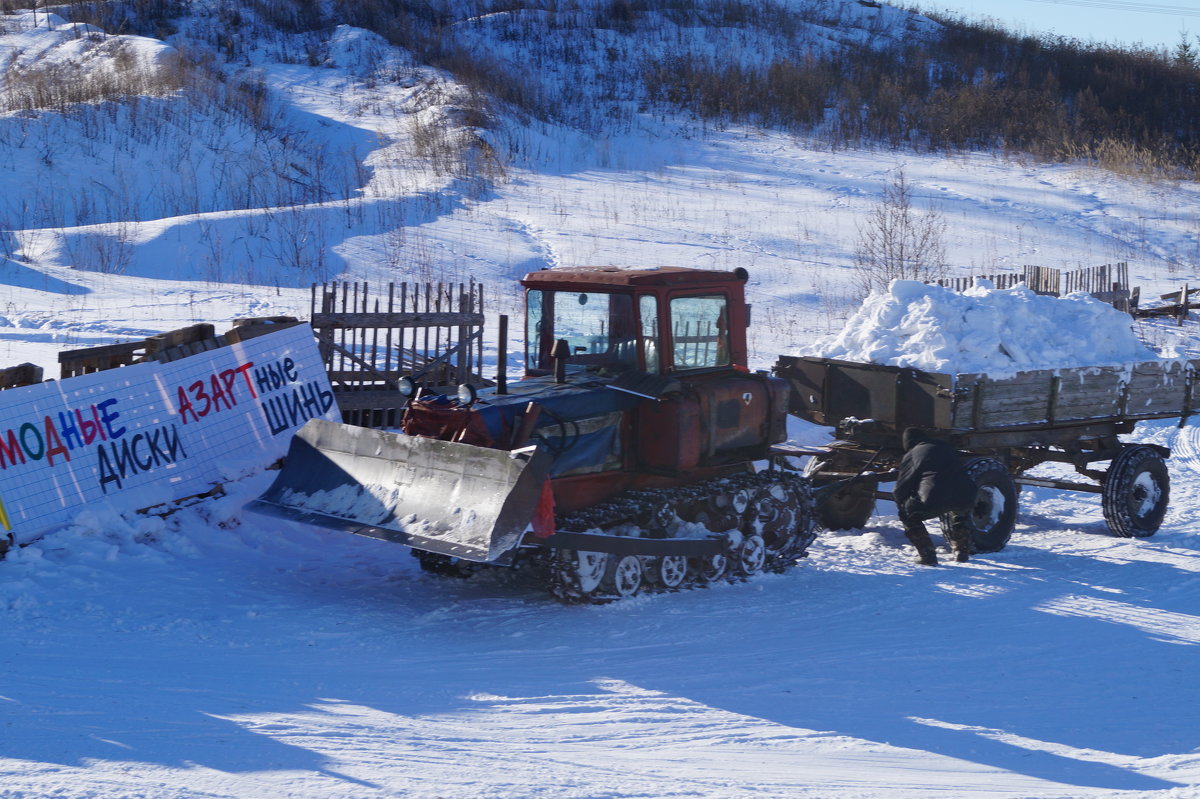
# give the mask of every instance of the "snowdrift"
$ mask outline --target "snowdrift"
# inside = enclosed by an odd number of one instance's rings
[[[1159,355],[1139,341],[1133,332],[1129,316],[1081,292],[1061,297],[1038,295],[1022,284],[1007,290],[997,290],[989,281],[979,280],[974,287],[961,294],[944,287],[905,280],[895,280],[887,292],[870,295],[837,335],[815,342],[804,354],[850,361],[919,368],[931,372],[1004,374],[1043,369],[1132,363],[1157,360]]]

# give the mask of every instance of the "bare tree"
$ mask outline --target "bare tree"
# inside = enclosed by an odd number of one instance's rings
[[[946,273],[944,235],[946,224],[939,210],[931,206],[921,213],[914,209],[912,187],[902,169],[897,169],[889,183],[885,186],[879,203],[860,227],[855,257],[855,288],[864,296],[875,291],[886,290],[893,279],[931,281],[944,277]]]

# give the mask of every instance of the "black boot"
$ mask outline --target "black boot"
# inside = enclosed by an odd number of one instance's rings
[[[916,546],[918,557],[918,564],[928,566],[938,566],[939,564],[935,548],[931,542]]]
[[[918,554],[918,561],[921,565],[938,566],[936,551],[924,523],[918,519],[902,517],[906,537],[915,548]]]
[[[972,547],[972,539],[969,524],[962,513],[952,513],[951,518],[951,525],[947,536],[950,540],[955,553],[955,562],[964,563],[969,561]]]

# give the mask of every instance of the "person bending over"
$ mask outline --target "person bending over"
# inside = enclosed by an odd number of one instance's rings
[[[910,427],[903,432],[902,439],[904,454],[898,468],[898,475],[894,490],[894,498],[906,536],[916,549],[921,565],[938,566],[936,553],[924,521],[947,514],[950,518],[950,528],[948,532],[958,562],[968,562],[971,547],[970,516],[977,492],[976,484],[966,473],[957,451],[948,443],[930,436],[918,428]]]

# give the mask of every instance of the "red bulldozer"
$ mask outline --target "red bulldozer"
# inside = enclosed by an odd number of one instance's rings
[[[296,434],[278,479],[252,507],[256,511],[408,545],[428,570],[462,574],[481,564],[508,566],[527,564],[544,571],[552,593],[564,601],[597,601],[786,569],[802,558],[815,533],[810,483],[796,472],[766,468],[773,446],[785,440],[790,385],[780,378],[747,369],[745,269],[722,273],[694,268],[552,268],[524,276],[526,316],[524,378],[485,389],[463,386],[456,397],[426,392],[411,384],[399,432],[313,420]]]

